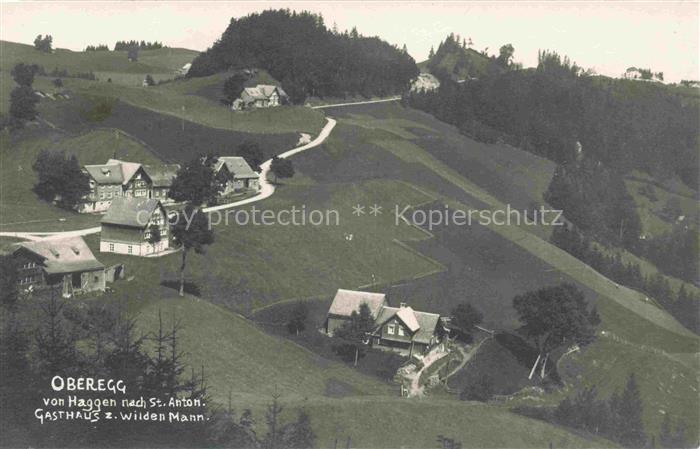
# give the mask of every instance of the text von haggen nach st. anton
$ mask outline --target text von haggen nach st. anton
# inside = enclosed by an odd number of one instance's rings
[[[204,422],[208,417],[203,413],[205,405],[200,399],[144,397],[128,397],[125,384],[122,380],[85,377],[78,378],[55,376],[51,380],[51,388],[53,395],[42,397],[40,406],[34,410],[34,417],[42,423],[64,421],[81,421],[93,423],[103,420],[182,423]]]

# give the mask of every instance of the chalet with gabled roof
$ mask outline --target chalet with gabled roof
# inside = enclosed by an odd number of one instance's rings
[[[116,159],[109,159],[106,164],[89,165],[83,166],[83,172],[88,175],[90,186],[90,192],[84,199],[78,210],[82,212],[101,212],[107,210],[115,197],[155,198],[165,202],[169,202],[168,193],[178,170],[180,166],[176,164],[152,165],[143,165],[139,163],[124,161]]]
[[[151,182],[150,187],[151,189],[148,197],[159,200],[164,204],[172,203],[172,200],[167,196],[180,167],[180,164],[162,164],[160,165],[144,165],[143,168]]]
[[[149,198],[120,197],[113,200],[111,205],[101,222],[100,252],[108,252],[140,256],[145,256],[157,254],[169,248],[169,224],[166,210],[158,199]]]
[[[73,237],[55,238],[51,237],[35,241],[17,243],[13,248],[11,253],[13,258],[17,261],[19,267],[18,282],[20,288],[41,290],[47,288],[60,288],[64,297],[96,291],[105,291],[105,266],[97,260],[81,236]]]
[[[393,350],[410,356],[414,354],[425,354],[434,346],[440,342],[440,329],[442,325],[439,314],[417,311],[403,303],[398,307],[392,307],[388,305],[385,294],[339,289],[336,294],[327,315],[326,326],[327,335],[334,335],[335,331],[349,321],[353,312],[359,312],[360,306],[364,303],[368,305],[375,327],[368,336],[368,343],[377,348]]]
[[[243,157],[222,156],[218,158],[217,162],[214,169],[217,176],[219,176],[226,182],[225,189],[222,194],[226,195],[233,192],[249,190],[250,191],[257,191],[259,188],[259,174],[253,170]]]
[[[257,86],[244,88],[239,98],[235,100],[232,105],[232,109],[236,110],[245,109],[274,107],[279,106],[289,98],[286,93],[280,86],[258,84]]]

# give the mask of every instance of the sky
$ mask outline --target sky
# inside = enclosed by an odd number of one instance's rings
[[[452,32],[472,40],[477,51],[488,47],[489,54],[497,54],[501,45],[511,43],[515,48],[515,60],[527,66],[535,66],[539,49],[555,50],[585,68],[592,68],[602,75],[620,76],[630,65],[664,72],[666,80],[699,79],[700,3],[696,1],[664,2],[610,1],[552,1],[390,2],[386,1],[322,2],[136,1],[128,2],[67,1],[15,2],[0,0],[0,39],[31,44],[37,34],[52,34],[55,47],[82,50],[86,45],[104,43],[112,47],[117,40],[158,40],[169,46],[204,50],[220,36],[232,18],[271,8],[306,10],[322,14],[328,28],[335,23],[340,31],[356,26],[362,35],[379,37],[398,46],[406,45],[410,54],[419,62],[426,59],[430,49]]]

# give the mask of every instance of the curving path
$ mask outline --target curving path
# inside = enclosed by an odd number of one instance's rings
[[[267,178],[272,160],[270,159],[261,164],[260,183],[260,190],[258,194],[252,197],[242,200],[230,203],[204,208],[203,211],[210,212],[231,208],[263,200],[271,196],[275,191],[275,186],[269,182]],[[17,238],[34,241],[49,238],[58,238],[89,235],[99,233],[102,227],[98,226],[79,230],[52,232],[0,232],[0,236]],[[327,117],[327,122],[317,137],[312,141],[306,144],[292,149],[278,155],[279,158],[286,158],[320,145],[328,138],[337,122],[333,118]]]
[[[204,208],[203,212],[212,212],[239,206],[259,201],[269,197],[275,192],[275,186],[269,182],[267,178],[272,160],[270,159],[261,164],[261,170],[259,180],[260,186],[260,190],[258,194],[249,198],[235,202]],[[330,134],[337,122],[333,118],[327,117],[327,123],[316,138],[307,144],[294,148],[278,155],[279,158],[286,158],[315,147],[323,143]]]
[[[400,95],[393,97],[375,100],[371,100],[356,102],[345,103],[333,104],[314,106],[310,107],[313,109],[321,109],[348,106],[358,105],[380,103],[396,101],[402,100]]]

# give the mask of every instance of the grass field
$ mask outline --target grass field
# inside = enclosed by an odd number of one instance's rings
[[[253,133],[270,134],[306,132],[315,135],[324,125],[324,115],[319,111],[300,106],[288,106],[247,111],[232,111],[224,105],[198,95],[188,94],[190,82],[199,83],[199,80],[182,80],[158,86],[147,87],[118,85],[114,83],[76,79],[65,79],[64,84],[67,90],[84,95],[109,97],[116,98],[132,105],[177,118],[214,128]]]
[[[141,51],[137,62],[128,61],[127,52],[75,52],[59,49],[52,53],[43,53],[35,50],[32,46],[4,41],[0,41],[0,54],[4,55],[0,68],[0,113],[7,113],[9,106],[9,95],[15,85],[10,75],[11,68],[18,62],[40,64],[48,71],[54,68],[65,69],[72,73],[93,71],[97,77],[97,81],[72,78],[63,79],[65,91],[77,94],[117,98],[132,105],[213,128],[261,134],[273,134],[307,132],[315,136],[324,124],[323,113],[302,107],[285,107],[233,112],[219,102],[217,91],[225,74],[202,78],[184,79],[156,86],[142,87],[141,83],[145,74],[151,74],[157,81],[175,78],[175,71],[194,58],[198,52],[182,49],[165,49]],[[38,77],[34,87],[52,92],[51,78]],[[266,76],[261,75],[260,81],[269,81]]]
[[[204,366],[210,398],[219,405],[227,405],[230,395],[234,410],[240,413],[244,408],[251,408],[261,430],[264,422],[264,408],[274,392],[281,393],[280,403],[285,407],[282,419],[294,419],[297,410],[304,409],[309,413],[319,447],[332,447],[336,438],[345,444],[349,436],[353,447],[416,448],[432,447],[439,433],[463,442],[468,447],[541,447],[552,442],[555,447],[610,447],[609,443],[602,440],[586,440],[550,425],[514,415],[502,409],[447,400],[411,401],[398,397],[395,387],[373,380],[344,365],[319,357],[288,341],[265,334],[248,321],[205,301],[190,297],[172,297],[147,303],[136,318],[145,332],[157,326],[159,310],[166,325],[174,320],[182,319],[181,343],[187,362],[195,367]],[[443,420],[426,420],[424,416],[451,416]]]
[[[546,423],[521,417],[502,409],[484,405],[450,400],[413,400],[373,396],[360,398],[346,398],[341,401],[328,399],[317,400],[310,399],[304,407],[309,413],[317,435],[319,447],[334,447],[337,438],[339,447],[346,447],[348,436],[352,447],[363,448],[375,447],[388,448],[421,448],[438,447],[437,434],[462,442],[462,447],[497,448],[542,448],[551,445],[556,448],[575,447],[587,448],[614,447],[611,443],[602,439],[588,440]]]
[[[625,180],[628,192],[634,199],[642,224],[642,233],[650,237],[662,235],[671,231],[677,217],[671,217],[664,213],[664,209],[669,201],[675,201],[679,207],[680,212],[684,217],[684,224],[697,226],[700,220],[700,208],[697,200],[692,193],[681,194],[667,189],[657,183],[639,176],[634,176]],[[653,194],[653,199],[641,193],[642,189],[650,190]]]
[[[115,156],[129,160],[137,160],[146,164],[160,161],[140,144],[112,130],[93,131],[76,137],[70,137],[52,130],[42,129],[26,129],[21,136],[0,133],[0,230],[31,231],[74,229],[93,226],[99,221],[99,215],[79,214],[61,209],[38,199],[32,189],[37,180],[36,174],[31,168],[38,154],[45,149],[62,150],[69,154],[75,154],[81,164],[92,164],[103,163]]]
[[[112,106],[111,113],[104,120],[97,122],[86,120],[84,111],[92,108],[94,103],[99,103],[102,97],[88,99],[76,98],[69,100],[43,101],[39,108],[42,117],[59,127],[72,133],[83,133],[93,129],[110,128],[117,128],[147,144],[163,161],[183,163],[201,154],[234,155],[241,143],[248,141],[256,142],[260,147],[267,158],[294,147],[300,137],[295,133],[261,134],[212,128],[196,123],[131,105],[119,100]]]
[[[436,280],[420,280],[402,287],[398,292],[422,293],[414,287],[424,281],[422,294],[434,296],[424,299],[423,307],[448,308],[450,303],[465,297],[484,304],[494,301],[501,304],[497,315],[487,312],[487,317],[499,316],[501,326],[508,323],[510,297],[497,294],[506,285],[519,285],[513,282],[523,273],[530,282],[554,283],[556,278],[572,281],[584,288],[590,301],[595,300],[603,322],[600,329],[616,335],[634,347],[651,348],[652,356],[647,352],[628,351],[620,345],[602,353],[603,360],[579,359],[584,370],[595,371],[597,378],[624,379],[634,370],[664,371],[670,360],[688,369],[695,366],[695,355],[698,351],[698,337],[685,329],[667,313],[646,300],[643,295],[614,283],[543,239],[539,231],[516,226],[491,226],[486,230],[453,231],[454,237],[448,239],[440,230],[436,231],[437,247],[430,239],[419,243],[418,249],[434,247],[426,254],[452,269],[457,268]],[[300,168],[306,172],[305,159],[319,157],[335,164],[326,172],[317,169],[325,167],[309,162],[321,175],[315,180],[329,182],[335,177],[352,178],[344,159],[357,160],[353,153],[370,154],[377,162],[394,163],[398,157],[405,165],[400,169],[381,167],[374,172],[379,177],[382,168],[384,177],[392,177],[396,172],[409,173],[420,165],[425,176],[415,176],[413,184],[431,193],[454,208],[472,206],[476,203],[493,210],[512,200],[503,189],[498,195],[492,194],[485,183],[478,184],[464,168],[458,171],[459,163],[444,163],[436,153],[435,147],[428,144],[425,133],[418,139],[408,137],[407,132],[416,135],[435,126],[408,111],[403,116],[401,107],[381,105],[387,111],[372,113],[373,120],[364,119],[358,114],[345,113],[353,123],[367,131],[346,132],[355,136],[344,148],[343,142],[332,140],[326,145],[329,156],[318,153],[300,156]],[[654,384],[644,383],[643,398],[651,404],[666,402],[674,416],[697,416],[696,410],[689,409],[690,402],[672,403]],[[444,138],[465,153],[479,160],[488,156],[468,139],[454,134]],[[675,381],[685,394],[691,395],[698,386],[695,378],[679,377]],[[615,351],[625,351],[636,363],[610,365],[618,356]],[[655,431],[660,423],[660,414],[646,413],[645,417],[648,427]],[[479,289],[479,280],[489,273],[494,275],[485,282],[491,291]],[[448,284],[467,278],[461,288],[450,289]],[[448,186],[439,184],[432,174],[461,191],[457,193]],[[359,169],[353,173],[360,178],[368,176],[365,170]],[[500,178],[507,183],[510,172],[503,170]],[[341,117],[338,131],[342,133],[345,122]],[[693,432],[697,432],[697,424],[689,420]],[[497,245],[502,239],[510,244]],[[416,121],[412,127],[405,120]],[[440,129],[444,136],[450,130]],[[521,283],[520,288],[533,286]],[[544,271],[550,273],[548,282]],[[404,129],[396,133],[396,126]],[[593,352],[597,346],[593,345],[589,351]],[[340,114],[330,109],[329,114]]]
[[[9,73],[14,65],[21,62],[43,66],[46,71],[50,71],[56,68],[60,70],[67,70],[69,74],[93,72],[101,79],[106,81],[107,77],[112,77],[113,82],[130,85],[137,79],[139,86],[145,74],[150,74],[157,78],[164,79],[170,79],[175,77],[175,71],[194,59],[198,53],[192,50],[177,48],[166,48],[155,50],[139,50],[138,61],[132,62],[128,60],[127,51],[105,51],[91,52],[73,51],[60,48],[51,53],[38,52],[32,45],[4,41],[0,41],[0,53],[3,57],[0,63],[0,71]],[[123,77],[132,74],[134,78]]]
[[[408,204],[422,202],[427,197],[399,182],[376,182],[305,188],[299,187],[284,187],[270,199],[255,206],[259,217],[263,210],[278,211],[307,208],[307,221],[311,210],[337,211],[337,226],[334,212],[329,213],[329,226],[300,226],[237,224],[234,215],[229,215],[229,224],[225,225],[225,216],[220,216],[221,224],[214,226],[216,242],[208,248],[206,257],[191,254],[188,259],[187,278],[198,286],[201,296],[244,314],[258,307],[285,300],[322,296],[329,297],[339,288],[353,288],[374,283],[399,282],[443,270],[442,266],[401,244],[396,240],[426,238],[421,231],[406,225],[395,226],[393,217],[388,214],[377,217],[357,217],[352,215],[352,207],[359,202],[381,205],[386,210],[390,209],[389,199],[398,198]],[[126,261],[128,273],[135,273],[138,279],[133,283],[115,284],[115,288],[134,295],[161,295],[162,288],[148,281],[154,279],[177,280],[180,255],[172,255],[156,259],[143,259],[104,254],[99,257],[106,264]],[[241,210],[251,216],[252,206]],[[303,216],[300,211],[297,215],[300,224]],[[244,223],[243,214],[237,223]]]

